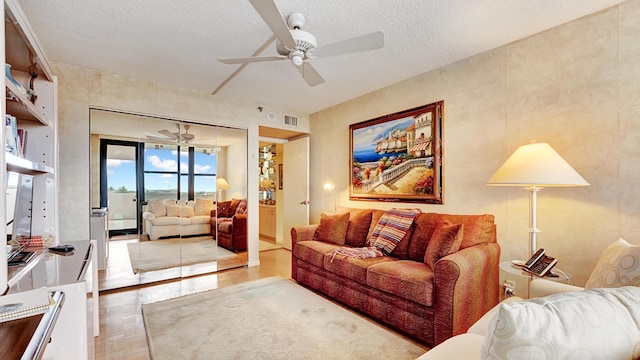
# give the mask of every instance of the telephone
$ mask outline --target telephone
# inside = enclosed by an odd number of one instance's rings
[[[534,254],[522,267],[525,271],[540,277],[547,276],[547,275],[551,276],[552,274],[550,270],[556,265],[557,259],[554,258],[545,254],[545,250],[543,248],[539,248]]]

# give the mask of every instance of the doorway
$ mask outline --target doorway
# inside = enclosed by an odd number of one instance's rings
[[[100,207],[109,209],[107,216],[107,226],[110,237],[119,235],[140,234],[140,216],[139,189],[143,188],[142,180],[138,175],[140,171],[140,160],[139,153],[140,143],[129,141],[102,139],[100,145]]]

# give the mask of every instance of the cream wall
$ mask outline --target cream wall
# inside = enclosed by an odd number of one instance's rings
[[[144,114],[167,118],[247,129],[247,168],[248,177],[245,189],[258,189],[257,173],[258,125],[275,126],[267,123],[263,114],[256,111],[257,106],[263,106],[266,111],[273,111],[281,117],[282,113],[289,112],[284,109],[271,108],[267,105],[249,103],[185,89],[176,88],[67,64],[57,63],[53,65],[59,78],[59,165],[57,169],[59,177],[59,231],[61,242],[89,238],[90,174],[89,107],[123,110],[127,112]],[[258,223],[257,216],[249,218],[248,230],[249,240],[249,266],[258,265]],[[257,191],[248,191],[248,214],[258,214]],[[309,132],[309,117],[304,114],[293,114],[299,117],[299,132]]]
[[[349,124],[440,100],[445,102],[444,131],[444,205],[418,205],[423,211],[472,214],[489,213],[495,214],[503,260],[525,257],[528,251],[528,193],[521,188],[487,187],[483,184],[518,146],[533,139],[551,144],[592,186],[577,188],[547,188],[539,193],[538,202],[538,246],[546,248],[549,254],[559,259],[559,267],[573,275],[578,285],[583,285],[603,249],[620,236],[640,245],[640,193],[636,184],[640,176],[640,0],[631,0],[620,5],[499,48],[395,84],[311,115],[311,221],[317,222],[322,211],[331,207],[330,196],[321,189],[325,182],[335,182],[339,198],[338,203],[343,206],[388,208],[415,204],[348,201],[349,167]]]

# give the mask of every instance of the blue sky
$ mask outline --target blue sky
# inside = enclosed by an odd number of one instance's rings
[[[131,160],[107,159],[107,166],[108,170],[107,175],[108,186],[117,189],[123,186],[130,190],[135,189],[135,162]],[[178,168],[178,163],[175,150],[167,150],[145,149],[145,157],[144,162],[145,170],[156,171],[171,171],[175,172]],[[148,190],[161,190],[176,189],[177,185],[177,179],[175,174],[148,174],[145,179],[145,185]],[[201,152],[195,152],[195,174],[214,174],[216,167],[216,156],[212,154],[208,155]],[[215,188],[215,182],[213,178],[207,177],[195,182],[195,191],[213,191]],[[188,153],[182,151],[179,163],[183,173],[187,174],[188,168]]]

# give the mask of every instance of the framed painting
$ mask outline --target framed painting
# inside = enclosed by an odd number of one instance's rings
[[[442,146],[443,136],[442,125],[443,121],[444,101],[434,103],[350,125],[350,181],[349,194],[350,200],[413,202],[436,204],[443,204],[443,195]]]

